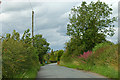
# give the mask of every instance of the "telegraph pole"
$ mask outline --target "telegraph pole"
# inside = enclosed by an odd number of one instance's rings
[[[34,33],[34,11],[32,11],[32,43],[33,45],[33,41]]]

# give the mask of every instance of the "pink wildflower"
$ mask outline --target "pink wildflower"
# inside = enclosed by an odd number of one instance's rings
[[[92,53],[92,51],[86,51],[88,52],[84,52],[83,55],[81,53],[79,57],[78,55],[78,58],[82,58],[86,60]]]

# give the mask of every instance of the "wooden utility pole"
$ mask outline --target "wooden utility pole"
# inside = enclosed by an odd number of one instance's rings
[[[34,35],[34,29],[33,31],[34,27],[34,11],[32,11],[32,39]]]
[[[32,42],[33,42],[34,32],[34,11],[32,11]],[[32,43],[32,44],[33,44],[33,43]]]

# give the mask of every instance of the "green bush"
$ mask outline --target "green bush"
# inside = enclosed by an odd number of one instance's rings
[[[23,38],[20,38],[20,34],[14,30],[13,31],[11,36],[11,34],[7,34],[3,37],[2,38],[2,57],[3,61],[2,68],[2,75],[3,79],[6,78],[36,78],[37,73],[40,68],[41,65],[40,62],[42,63],[43,59],[43,55],[47,53],[46,52],[50,49],[49,47],[49,43],[47,43],[46,39],[42,38],[42,35],[35,35],[32,42],[32,38],[30,38],[30,34],[31,35],[29,31],[30,31],[29,29],[25,31],[22,37]],[[40,44],[37,43],[42,43]],[[33,46],[32,44],[33,42]],[[0,47],[1,49],[1,45]]]
[[[54,55],[51,55],[50,57],[50,61],[56,61],[56,59]]]
[[[50,60],[50,55],[49,54],[45,54],[44,56],[44,60],[48,62],[46,63],[49,64],[50,63],[49,58]]]
[[[37,70],[38,69],[40,64],[39,63],[39,59],[37,53],[36,55],[36,51],[35,48],[28,44],[26,44],[21,41],[19,41],[9,38],[8,40],[4,40],[2,44],[3,45],[2,48],[2,60],[3,58],[2,71],[3,69],[2,74],[3,78],[22,78],[20,77],[24,78],[26,73],[27,72],[31,70],[33,70],[33,68]],[[28,46],[30,47],[26,47],[26,45]],[[22,76],[19,76],[20,75]]]
[[[109,42],[106,42],[97,44],[96,45],[92,50],[93,51],[95,51],[103,47],[105,47],[109,45],[113,45],[115,43]]]
[[[52,61],[56,61],[56,57],[52,48],[50,55],[50,59],[48,60]]]
[[[2,43],[0,41],[0,80],[2,77],[2,72],[1,74],[2,70],[2,55],[1,57],[2,53]]]
[[[116,45],[110,42],[104,42],[106,43],[101,43],[96,45],[93,49],[93,51],[92,55],[88,57],[85,61],[85,63],[81,62],[81,58],[77,57],[79,56],[73,55],[68,55],[68,53],[64,53],[62,56],[60,62],[61,60],[60,65],[61,65],[72,68],[76,68],[82,70],[90,71],[95,72],[110,78],[117,78],[118,76],[118,44],[116,44]],[[113,73],[115,74],[112,74]]]
[[[60,59],[64,52],[63,50],[59,50],[57,53],[57,61],[60,61]]]
[[[68,55],[66,52],[61,56],[60,61],[61,64],[72,63],[73,59],[71,55]]]

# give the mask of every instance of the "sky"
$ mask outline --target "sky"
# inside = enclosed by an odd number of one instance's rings
[[[32,27],[31,29],[32,14],[32,10],[34,10],[34,34],[42,34],[43,36],[50,44],[51,49],[55,50],[64,49],[65,45],[65,42],[69,41],[70,38],[71,37],[66,35],[67,29],[67,24],[69,21],[69,19],[68,19],[71,8],[73,8],[73,6],[80,6],[82,2],[83,1],[87,1],[85,2],[89,3],[92,1],[96,2],[98,0],[55,0],[57,1],[53,0],[4,0],[1,5],[0,8],[1,9],[0,12],[1,12],[0,17],[0,24],[2,27],[0,26],[0,34],[4,35],[7,33],[13,33],[11,32],[15,29],[18,33],[19,32],[21,36],[23,35],[24,31],[28,29],[29,28],[31,32]],[[106,3],[113,9],[113,13],[112,16],[118,17],[118,0],[99,0]],[[109,37],[109,35],[106,39],[115,43],[119,42],[118,41],[118,22],[117,22],[113,24],[115,24],[115,34],[113,37]],[[113,4],[112,5],[112,6],[109,5]]]

